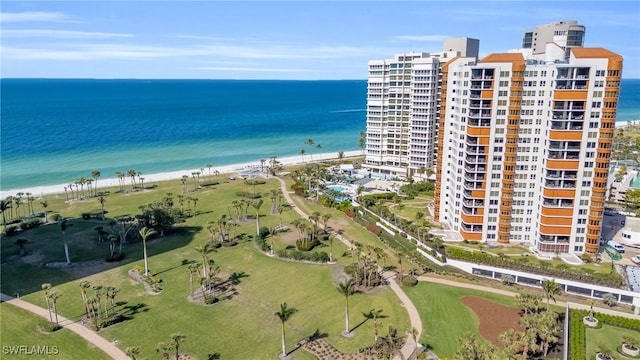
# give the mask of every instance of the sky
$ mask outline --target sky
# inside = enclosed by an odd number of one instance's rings
[[[414,1],[255,1],[67,1],[22,1],[3,0],[0,17],[0,76],[4,78],[122,78],[205,79],[283,79],[314,80],[367,78],[367,61],[375,59],[387,59],[404,52],[437,52],[442,50],[442,39],[449,37],[470,37],[480,39],[480,56],[520,47],[524,30],[555,21],[576,20],[586,27],[585,47],[604,47],[625,57],[623,78],[640,78],[640,2],[636,1]]]

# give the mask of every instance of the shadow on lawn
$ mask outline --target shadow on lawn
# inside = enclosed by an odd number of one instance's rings
[[[67,230],[66,236],[68,241],[72,264],[68,267],[46,267],[47,263],[64,261],[64,249],[59,226],[54,224],[42,226],[21,233],[20,237],[28,239],[29,249],[32,255],[18,258],[2,264],[2,270],[0,274],[1,292],[8,294],[19,294],[23,296],[40,290],[43,283],[49,283],[54,286],[84,278],[91,275],[143,260],[143,250],[142,243],[132,231],[127,242],[123,244],[124,260],[108,262],[104,259],[109,253],[109,242],[99,242],[98,234],[94,229],[97,222],[78,219],[69,220],[75,225]],[[203,229],[199,226],[179,226],[167,231],[163,237],[155,237],[147,241],[148,257],[156,256],[189,245],[196,234]],[[2,251],[13,249],[15,240],[11,237],[3,238]],[[161,271],[165,272],[175,268],[188,265],[189,260],[183,260],[181,264]]]

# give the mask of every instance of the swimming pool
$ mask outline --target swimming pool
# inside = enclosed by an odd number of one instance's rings
[[[332,196],[334,201],[336,201],[341,202],[350,200],[350,197],[345,193],[349,190],[347,188],[342,186],[336,185],[329,185],[328,184],[327,189],[333,190],[336,194],[327,194],[328,196]]]

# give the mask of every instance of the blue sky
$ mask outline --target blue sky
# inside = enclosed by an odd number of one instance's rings
[[[544,23],[573,19],[587,27],[585,47],[605,47],[625,57],[623,78],[640,78],[640,1],[538,1],[534,2],[502,1],[407,1],[403,2],[353,1],[330,2],[312,1],[249,2],[245,1],[17,1],[3,0],[0,19],[1,33],[1,77],[91,78],[198,78],[221,79],[367,79],[367,60],[390,58],[397,53],[412,51],[440,51],[444,37],[471,37],[480,39],[481,56],[520,47],[523,31]]]

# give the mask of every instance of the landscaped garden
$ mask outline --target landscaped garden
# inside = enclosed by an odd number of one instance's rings
[[[346,278],[342,268],[359,258],[339,240],[320,239],[312,251],[332,253],[335,264],[302,263],[271,256],[257,245],[257,229],[274,229],[284,222],[290,230],[266,237],[266,243],[274,246],[275,253],[296,244],[294,220],[299,217],[292,211],[272,212],[272,190],[279,190],[279,182],[272,179],[256,184],[229,180],[221,176],[202,183],[194,192],[190,184],[179,181],[146,184],[145,188],[127,192],[117,188],[105,189],[105,198],[101,203],[95,196],[72,200],[63,194],[46,196],[48,217],[57,214],[68,219],[63,233],[60,222],[44,225],[2,239],[2,291],[46,308],[48,304],[42,287],[43,283],[51,283],[50,291],[58,294],[56,308],[60,315],[76,320],[90,317],[102,319],[101,311],[118,316],[118,321],[100,329],[100,335],[116,343],[123,349],[139,346],[142,358],[161,355],[173,335],[180,334],[180,352],[201,359],[210,357],[235,358],[275,358],[280,351],[280,319],[274,315],[285,302],[297,311],[286,321],[286,349],[300,359],[310,359],[314,356],[296,348],[297,343],[315,334],[323,334],[323,339],[343,353],[351,353],[372,344],[377,334],[385,336],[388,325],[396,327],[400,335],[409,330],[408,315],[393,293],[387,287],[361,288],[349,298],[352,337],[344,337],[344,298],[335,286]],[[332,213],[328,223],[330,228],[340,227],[346,239],[355,239],[371,246],[382,246],[374,235],[360,229],[340,212],[310,204],[321,213]],[[140,227],[134,224],[147,224],[157,232],[146,239],[147,262],[154,284],[161,284],[152,293],[130,276],[130,270],[136,268],[140,274],[146,273]],[[215,294],[216,302],[210,305],[189,298],[202,287],[203,261],[208,272],[207,291]],[[244,201],[244,217],[235,212],[239,201]],[[201,253],[204,244],[213,244],[214,252]],[[69,251],[71,267],[66,266],[65,241]],[[104,261],[121,253],[125,256],[121,261]],[[170,216],[178,208],[180,216],[170,220],[159,216]],[[112,300],[108,296],[107,289],[117,289]],[[375,310],[381,315],[374,321],[370,315]],[[107,215],[105,221],[101,219],[103,205]],[[362,264],[374,261],[370,257]]]

